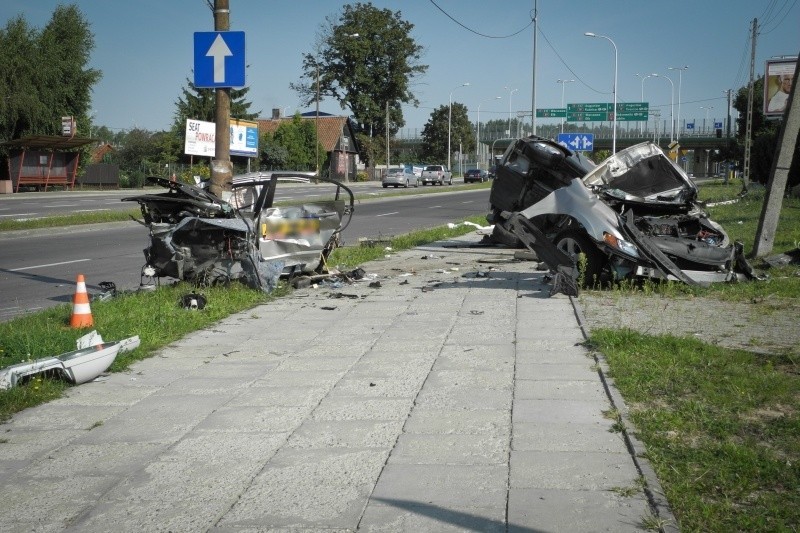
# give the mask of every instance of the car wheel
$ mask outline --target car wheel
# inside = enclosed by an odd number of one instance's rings
[[[404,188],[408,188],[409,186],[409,181],[407,180],[406,179]]]
[[[388,188],[388,185],[387,184],[383,184],[382,187],[384,188]]]
[[[553,242],[559,250],[571,257],[574,263],[579,265],[579,257],[582,253],[585,257],[585,263],[580,274],[580,278],[584,287],[591,287],[600,284],[600,277],[606,262],[606,258],[588,236],[584,232],[573,229],[569,229],[557,235]]]
[[[452,176],[449,181],[449,185],[451,186],[453,185],[453,181]]]

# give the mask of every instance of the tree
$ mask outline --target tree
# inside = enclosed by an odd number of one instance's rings
[[[317,99],[317,76],[319,75],[319,95],[332,97],[338,101],[342,109],[350,108],[361,130],[372,136],[385,135],[386,107],[388,101],[390,133],[394,134],[405,125],[401,104],[418,105],[418,101],[409,88],[413,80],[427,71],[428,66],[419,63],[423,49],[410,35],[414,25],[401,19],[401,13],[375,7],[370,3],[358,3],[344,6],[340,14],[327,17],[321,28],[314,52],[303,55],[303,81],[289,86],[298,93],[305,106]]]
[[[291,121],[283,121],[274,133],[266,133],[261,140],[261,163],[269,168],[287,170],[312,170],[317,168],[315,161],[316,153],[325,154],[323,149],[317,150],[315,143],[316,138],[314,121],[304,120],[296,113]]]
[[[423,157],[428,161],[446,162],[448,158],[447,150],[448,142],[448,121],[449,109],[448,105],[443,105],[433,111],[422,132],[423,142]],[[469,153],[475,150],[475,141],[473,129],[467,114],[467,108],[463,103],[452,102],[452,114],[450,124],[450,141],[451,151],[456,152],[460,149],[462,153]]]
[[[10,20],[0,32],[0,96],[0,140],[10,140],[32,134],[55,135],[61,134],[61,116],[74,116],[80,126],[86,127],[89,123],[88,112],[90,107],[92,87],[100,80],[101,72],[87,67],[95,41],[90,26],[76,5],[59,5],[54,11],[48,24],[40,31],[31,28],[22,16]]]

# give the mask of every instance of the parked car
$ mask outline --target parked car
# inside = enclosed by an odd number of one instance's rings
[[[408,188],[411,184],[415,187],[419,187],[419,178],[414,174],[404,169],[391,169],[382,179],[382,187],[386,188],[390,186]]]
[[[427,165],[423,171],[421,176],[422,180],[422,185],[429,185],[427,184],[436,185],[443,185],[446,183],[452,186],[452,174],[445,165]]]
[[[464,183],[468,183],[477,182],[481,183],[489,179],[487,170],[477,169],[470,169],[465,172],[464,177]]]
[[[489,167],[488,171],[488,175],[489,179],[494,179],[496,176],[496,165],[493,165]]]
[[[521,242],[535,251],[552,270],[566,266],[573,267],[582,254],[584,283],[593,284],[628,278],[644,277],[679,280],[691,284],[738,279],[737,272],[751,278],[755,275],[744,258],[741,243],[732,243],[724,229],[711,219],[697,200],[697,188],[682,169],[670,160],[658,146],[650,142],[635,145],[613,155],[597,166],[584,156],[546,139],[532,136],[518,140],[510,145],[497,168],[497,176],[491,187],[489,221],[495,224],[493,239],[509,244]]]

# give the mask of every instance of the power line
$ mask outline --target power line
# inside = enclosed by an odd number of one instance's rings
[[[540,27],[539,30],[547,43],[550,47],[553,52],[558,58],[565,67],[579,82],[587,88],[596,93],[601,94],[611,94],[611,92],[606,92],[600,91],[587,84],[578,74],[577,75],[561,56],[547,37],[541,29]]]
[[[511,34],[502,36],[494,36],[481,33],[465,25],[457,20],[438,5],[434,0],[429,0],[433,5],[446,16],[455,23],[464,29],[472,33],[485,38],[494,39],[505,39],[516,36],[524,31],[533,24],[533,20],[521,29]]]
[[[781,16],[785,6],[788,4],[789,0],[785,0],[783,5],[774,16],[770,19],[766,21],[761,25],[763,29],[760,33],[762,35],[766,35],[770,33],[779,27],[785,20],[796,4],[797,0],[792,0],[792,3]],[[766,28],[779,17],[781,18],[772,27]]]

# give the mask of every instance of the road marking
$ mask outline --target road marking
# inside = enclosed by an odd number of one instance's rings
[[[9,272],[13,272],[27,270],[57,266],[76,263],[89,261],[92,259],[87,258],[85,259],[81,259],[70,261],[61,262],[48,264],[37,265],[25,267],[22,267],[14,269],[8,269]]]
[[[89,212],[103,211],[107,211],[111,210],[107,208],[103,208],[101,209],[90,209],[76,210],[73,212]]]
[[[56,204],[47,206],[46,207],[54,208],[61,207],[74,207],[80,204]]]
[[[467,204],[475,202],[473,201],[465,201],[461,202],[463,204]]]
[[[397,214],[399,214],[399,212],[389,212],[391,213],[387,213],[375,215],[377,217],[387,216]]]
[[[435,206],[430,206],[429,209],[443,208],[442,207],[441,205],[437,205]]]
[[[32,213],[21,213],[4,215],[0,215],[1,216],[5,217],[9,217],[14,216],[14,217],[19,216],[30,216],[37,215],[39,214],[34,212]]]

